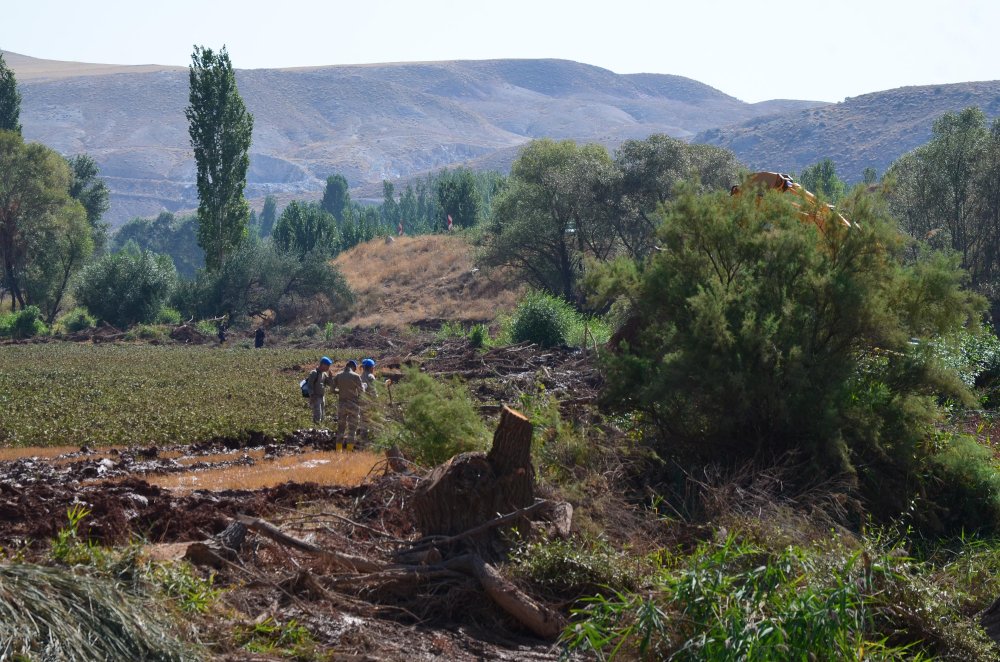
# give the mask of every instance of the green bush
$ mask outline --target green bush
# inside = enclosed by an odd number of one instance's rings
[[[394,389],[394,398],[402,404],[402,420],[385,427],[379,446],[396,444],[409,457],[422,465],[436,465],[459,453],[485,449],[489,433],[463,383],[435,378],[412,367],[406,371],[402,380]]]
[[[602,283],[606,295],[628,300],[636,323],[625,344],[606,356],[606,403],[625,413],[639,410],[650,424],[661,451],[740,462],[752,457],[798,453],[825,475],[856,476],[879,464],[880,470],[863,477],[868,502],[896,496],[883,489],[887,476],[901,476],[900,484],[912,486],[924,454],[928,433],[939,414],[937,397],[971,403],[971,395],[956,376],[910,340],[947,336],[977,323],[985,301],[962,287],[966,277],[953,256],[927,252],[905,260],[904,239],[878,199],[858,190],[839,209],[857,225],[828,221],[822,233],[779,193],[760,196],[699,195],[687,187],[664,213],[658,236],[659,251],[629,270],[616,263]],[[902,488],[903,506],[911,495]]]
[[[92,315],[83,307],[78,307],[69,311],[58,319],[56,325],[68,333],[73,333],[92,328],[96,325],[96,321]]]
[[[550,347],[567,344],[576,313],[570,304],[559,298],[540,291],[530,291],[520,302],[514,312],[511,323],[511,339],[514,343],[529,342],[545,347]]]
[[[76,289],[76,299],[98,318],[120,328],[124,328],[137,323],[148,323],[153,321],[168,299],[176,283],[176,270],[169,256],[151,254],[145,251],[140,253],[124,252],[106,255],[81,271]]]
[[[524,545],[516,550],[513,556],[512,574],[530,583],[553,600],[573,600],[602,593],[608,595],[621,591],[635,591],[640,587],[648,569],[643,568],[641,558],[614,550],[606,541],[597,539],[582,541],[545,540]]]
[[[471,346],[475,348],[481,348],[487,346],[491,339],[488,328],[483,324],[475,324],[468,334],[468,339]]]
[[[178,325],[182,322],[182,317],[179,311],[168,306],[163,306],[157,314],[154,320],[154,324],[167,325]]]
[[[992,452],[971,437],[962,435],[953,438],[939,451],[929,458],[928,474],[924,481],[925,499],[917,502],[915,515],[919,526],[929,533],[939,535],[956,535],[961,533],[1000,534],[1000,478]]]
[[[0,316],[0,336],[7,336],[16,339],[30,338],[45,333],[47,329],[41,318],[40,309],[36,306],[29,306],[19,311]]]

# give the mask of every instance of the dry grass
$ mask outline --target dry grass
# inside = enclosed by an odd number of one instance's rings
[[[474,270],[473,249],[461,236],[427,235],[416,237],[402,237],[389,244],[379,239],[360,245],[338,256],[335,261],[357,296],[356,314],[349,324],[364,327],[400,328],[420,322],[442,320],[465,322],[482,322],[494,319],[498,313],[512,309],[523,287],[500,274],[487,276],[484,272]]]
[[[327,485],[350,486],[359,484],[382,458],[378,455],[363,451],[353,452],[318,451],[262,461],[250,466],[241,466],[149,477],[147,481],[161,487],[180,491],[207,490],[243,489],[249,490],[275,486],[288,481],[303,482],[314,482]]]

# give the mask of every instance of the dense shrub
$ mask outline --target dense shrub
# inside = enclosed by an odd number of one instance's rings
[[[945,336],[977,323],[984,301],[961,288],[965,278],[954,257],[922,251],[913,262],[903,260],[903,240],[879,200],[857,191],[841,209],[856,225],[849,227],[830,216],[822,232],[781,194],[731,196],[723,194],[700,196],[688,189],[665,212],[658,236],[659,250],[641,264],[606,269],[607,280],[594,279],[606,294],[618,294],[630,302],[634,324],[615,354],[606,358],[607,403],[623,411],[640,410],[666,453],[686,452],[692,457],[737,461],[755,456],[774,457],[792,451],[813,462],[819,476],[864,474],[871,502],[906,507],[918,482],[929,429],[939,413],[937,398],[943,395],[971,403],[971,397],[956,374],[920,348],[928,339]],[[889,475],[898,477],[898,489],[881,489]]]
[[[407,456],[424,465],[436,465],[459,453],[485,448],[488,437],[488,431],[477,410],[465,386],[457,381],[448,381],[432,377],[415,368],[407,370],[401,382],[394,387],[395,399],[402,404],[402,420],[387,426],[383,431],[380,445],[397,444]]]
[[[83,307],[76,307],[65,314],[57,320],[57,325],[67,333],[73,333],[95,327],[96,321],[92,315]]]
[[[575,312],[571,305],[563,300],[540,291],[532,291],[525,295],[514,311],[511,326],[511,338],[514,343],[529,342],[548,347],[567,344],[569,333],[574,321]]]
[[[154,324],[167,325],[177,325],[181,323],[182,319],[180,312],[175,309],[168,306],[163,306],[158,312],[154,320]]]
[[[136,323],[147,323],[153,321],[169,297],[176,283],[176,270],[170,257],[144,251],[138,252],[123,252],[107,255],[82,270],[76,289],[76,299],[98,318],[122,329]]]
[[[925,501],[918,505],[916,525],[926,532],[939,535],[953,535],[976,532],[988,534],[1000,533],[1000,478],[992,452],[978,443],[973,438],[962,435],[950,439],[943,448],[929,458],[928,478],[924,481],[926,486]]]
[[[41,318],[41,310],[36,306],[29,306],[17,312],[6,315],[4,320],[0,320],[0,335],[6,335],[16,339],[30,338],[45,333],[46,327]]]

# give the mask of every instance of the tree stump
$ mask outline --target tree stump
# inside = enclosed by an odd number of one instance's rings
[[[462,533],[499,516],[530,506],[534,501],[533,484],[534,472],[530,459],[532,425],[525,416],[504,406],[498,427],[494,435],[492,448],[487,455],[481,452],[460,454],[434,469],[420,484],[412,501],[418,526],[424,535],[450,536]],[[491,529],[462,540],[477,551],[489,555],[498,529]],[[528,520],[524,519],[507,526],[525,526]]]

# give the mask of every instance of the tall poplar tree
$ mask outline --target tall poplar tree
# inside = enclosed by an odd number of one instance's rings
[[[21,134],[19,119],[21,96],[17,89],[16,79],[14,73],[6,64],[0,52],[0,130],[12,131]]]
[[[244,197],[253,125],[253,120],[237,90],[235,75],[225,46],[217,53],[207,48],[195,46],[190,67],[190,105],[184,110],[189,123],[189,134],[197,165],[197,184],[199,196],[198,219],[198,242],[205,252],[206,266],[210,271],[220,269],[227,254],[246,237],[249,217],[249,205]]]

